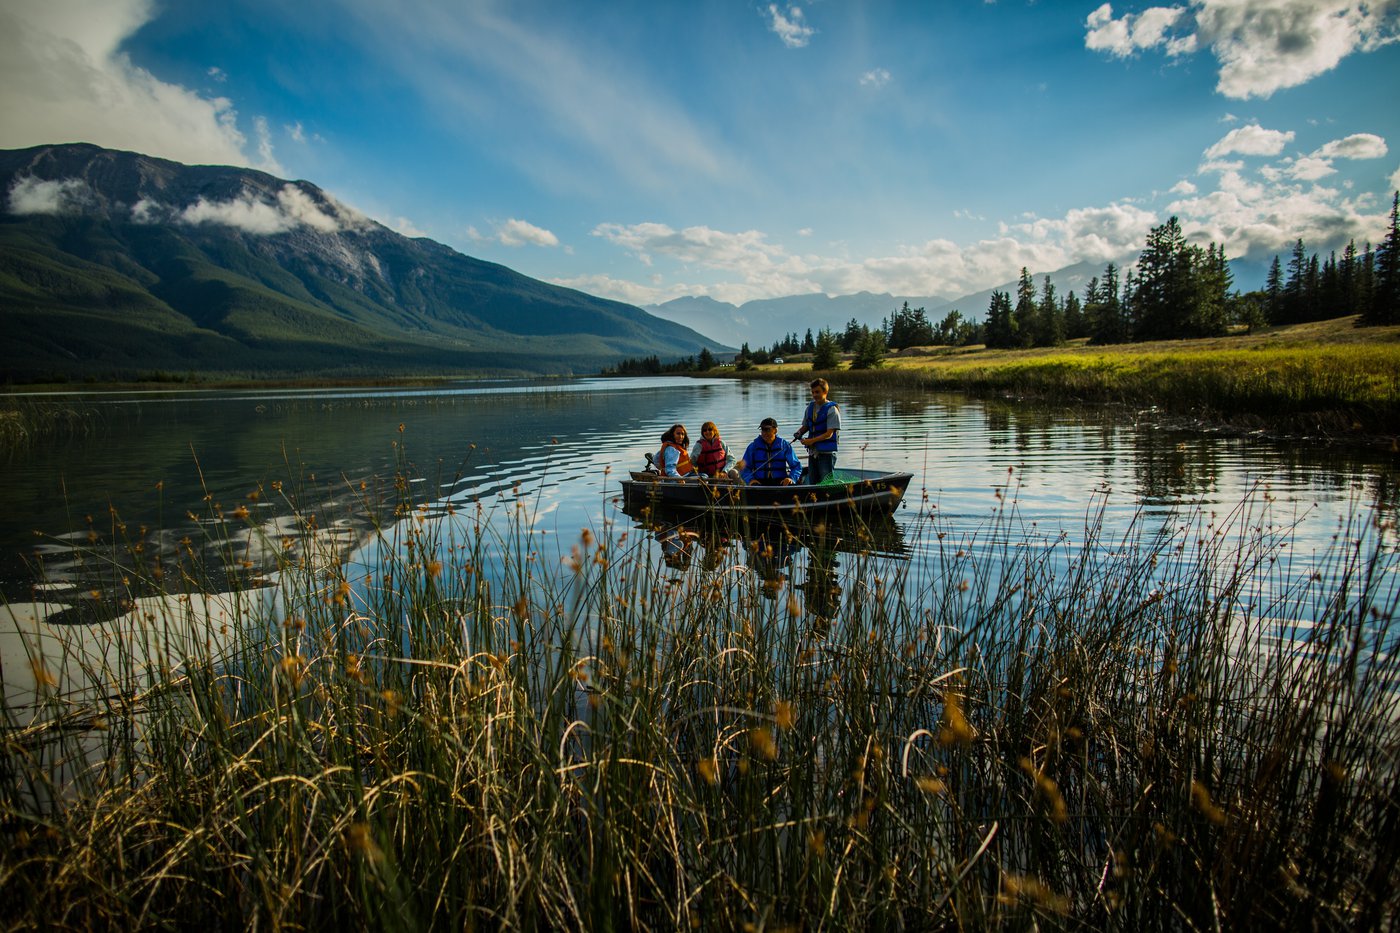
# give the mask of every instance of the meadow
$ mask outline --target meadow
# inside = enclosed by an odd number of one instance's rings
[[[1352,439],[1391,449],[1400,430],[1400,326],[1356,328],[1354,316],[1222,337],[1092,347],[1081,340],[1056,349],[990,350],[980,347],[911,348],[889,356],[880,368],[857,371],[843,369],[831,381],[849,385],[885,385],[1077,404],[1119,404],[1197,420],[1206,424],[1335,439]],[[811,365],[790,360],[782,366],[762,366],[743,375],[801,378]]]
[[[1287,537],[1266,531],[1259,501],[1148,533],[1141,525],[1108,541],[1091,514],[1081,534],[1046,541],[1019,520],[1011,487],[985,524],[954,528],[917,503],[934,559],[917,563],[857,552],[824,593],[727,564],[662,565],[651,537],[614,514],[550,555],[531,534],[530,502],[516,495],[460,510],[417,499],[404,471],[386,491],[358,490],[376,530],[367,565],[348,563],[318,535],[326,523],[287,489],[270,490],[297,521],[268,549],[287,554],[270,587],[225,594],[194,560],[155,567],[122,553],[129,611],[82,633],[101,653],[29,654],[34,694],[3,709],[0,797],[0,921],[6,928],[609,929],[1374,929],[1400,909],[1400,723],[1397,718],[1395,514],[1357,514],[1317,573],[1291,572]],[[247,523],[246,508],[209,514],[209,528]],[[820,528],[779,530],[805,541]]]

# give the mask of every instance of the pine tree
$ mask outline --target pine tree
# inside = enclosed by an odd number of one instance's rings
[[[826,328],[822,328],[819,333],[814,343],[812,366],[813,370],[834,370],[839,366],[841,349],[840,342],[834,333]]]
[[[886,350],[885,338],[882,330],[876,329],[870,331],[857,343],[850,369],[869,369],[879,367],[883,362]]]
[[[1193,267],[1197,251],[1188,247],[1177,217],[1172,216],[1167,223],[1154,228],[1149,232],[1146,245],[1138,260],[1136,293],[1133,300],[1136,316],[1133,338],[1141,340],[1168,339],[1181,336],[1190,330],[1190,321],[1194,315],[1196,294]]]
[[[989,348],[1008,348],[1015,345],[1015,333],[1012,308],[1008,294],[1000,291],[993,291],[989,304],[984,329],[984,343]]]
[[[1017,291],[1017,300],[1012,316],[1012,346],[1029,347],[1033,345],[1037,329],[1037,321],[1039,309],[1033,280],[1026,268],[1022,266]]]
[[[1086,292],[1085,313],[1091,341],[1097,344],[1119,343],[1127,339],[1119,290],[1119,268],[1111,261],[1105,268],[1104,277],[1101,284],[1097,278],[1091,282],[1091,291]]]
[[[853,318],[847,324],[843,335],[840,341],[842,351],[850,352],[853,351],[856,344],[863,335],[867,332],[868,328]]]
[[[1064,335],[1067,339],[1075,339],[1089,336],[1085,318],[1079,298],[1074,292],[1070,291],[1066,296],[1063,307]]]
[[[1041,299],[1038,307],[1036,340],[1036,346],[1056,346],[1064,342],[1064,326],[1063,315],[1053,283],[1047,274],[1044,279]]]
[[[1374,280],[1369,314],[1364,323],[1379,325],[1400,323],[1400,190],[1394,194],[1389,228],[1385,239],[1376,251]]]
[[[1265,288],[1266,315],[1269,322],[1280,323],[1284,320],[1284,283],[1281,263],[1278,255],[1276,254],[1271,265],[1267,276]]]
[[[1343,315],[1350,315],[1364,313],[1358,302],[1358,267],[1359,261],[1354,238],[1347,244],[1338,268],[1340,310]]]
[[[1229,318],[1230,292],[1232,276],[1223,246],[1217,247],[1213,241],[1203,254],[1197,246],[1190,249],[1194,288],[1189,311],[1181,336],[1192,337],[1218,336],[1227,333]]]
[[[1299,238],[1295,243],[1291,259],[1288,264],[1288,278],[1283,291],[1283,313],[1275,323],[1296,323],[1304,320],[1306,305],[1306,295],[1308,264],[1306,251],[1303,240]]]

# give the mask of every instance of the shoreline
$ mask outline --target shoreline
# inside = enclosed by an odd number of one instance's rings
[[[1000,398],[1019,403],[1126,410],[1129,414],[1149,411],[1163,424],[1188,430],[1361,448],[1380,453],[1400,454],[1400,327],[1358,328],[1351,317],[1216,338],[1095,346],[1079,340],[1059,347],[990,351],[981,346],[904,348],[888,356],[878,369],[814,371],[808,359],[761,365],[743,371],[727,368],[703,374],[723,378],[805,382],[819,374],[836,385],[960,393],[976,398]]]

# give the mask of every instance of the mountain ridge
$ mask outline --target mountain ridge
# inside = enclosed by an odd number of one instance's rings
[[[429,239],[404,237],[344,205],[310,182],[285,180],[257,170],[220,166],[194,166],[80,143],[0,151],[0,323],[0,370],[10,381],[103,376],[157,370],[240,373],[245,375],[556,374],[595,372],[626,357],[677,358],[727,346],[639,308],[529,278],[504,266],[471,257]]]

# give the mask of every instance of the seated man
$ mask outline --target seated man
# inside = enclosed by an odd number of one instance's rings
[[[742,480],[749,485],[777,486],[795,484],[801,475],[802,468],[790,443],[785,439],[778,437],[778,426],[776,420],[770,417],[763,419],[760,425],[760,435],[748,446],[742,459],[737,463]]]

